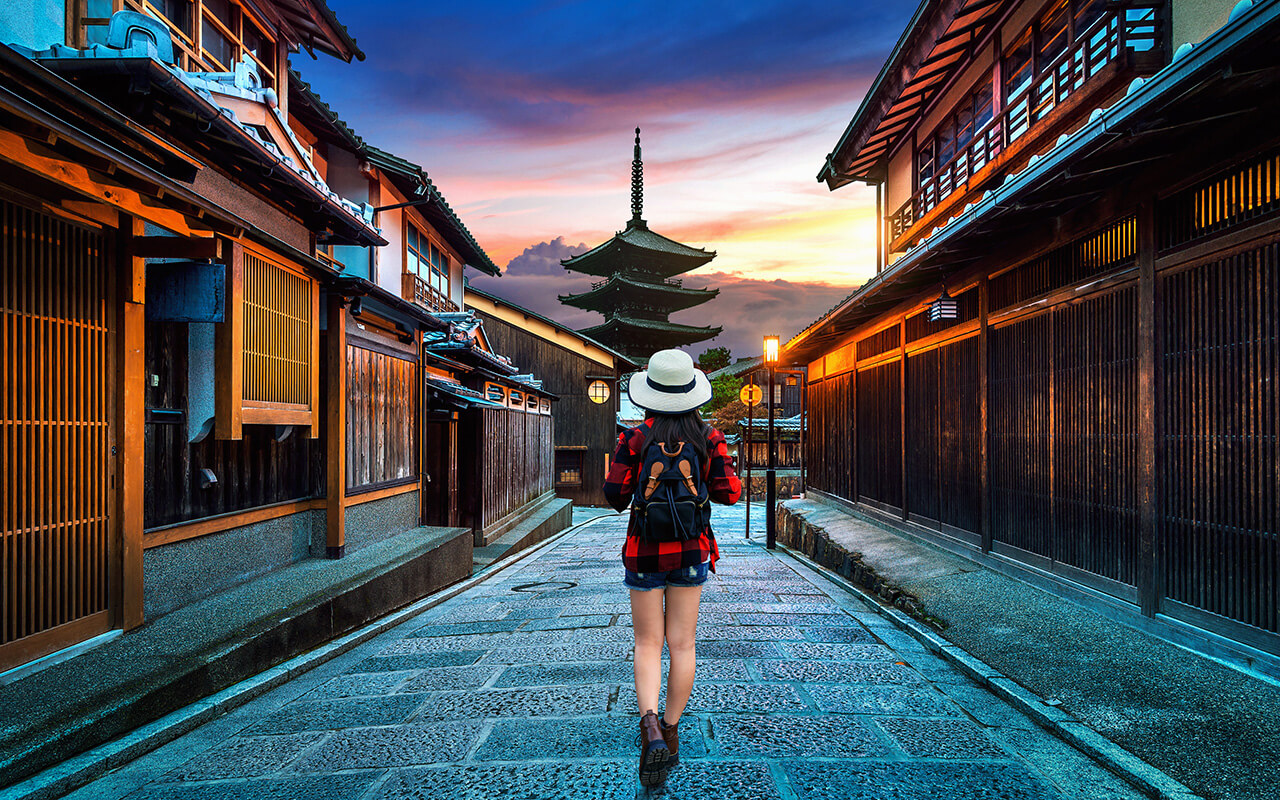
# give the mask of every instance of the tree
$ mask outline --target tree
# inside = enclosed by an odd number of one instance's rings
[[[711,385],[713,393],[711,398],[702,408],[705,413],[712,414],[726,405],[738,399],[741,382],[739,378],[731,375],[722,375],[712,380]]]
[[[697,359],[698,368],[705,372],[709,372],[730,366],[731,360],[730,349],[726,347],[707,348]]]

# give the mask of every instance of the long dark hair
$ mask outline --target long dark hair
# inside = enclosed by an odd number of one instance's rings
[[[650,441],[668,442],[679,441],[685,442],[695,450],[702,465],[707,463],[707,438],[711,429],[702,419],[697,409],[678,414],[666,414],[651,412],[650,432],[641,445],[640,451],[642,455]]]

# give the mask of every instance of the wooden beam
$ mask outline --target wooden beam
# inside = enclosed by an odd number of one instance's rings
[[[341,294],[329,294],[328,299],[328,326],[326,339],[327,377],[325,394],[326,410],[326,553],[329,558],[341,558],[345,551],[346,436],[346,411],[347,377],[346,311]]]
[[[185,236],[193,235],[194,231],[185,215],[135,191],[113,183],[82,165],[69,162],[54,152],[11,131],[0,130],[0,160],[38,174],[42,177],[88,198],[109,204],[120,210]]]
[[[195,260],[214,259],[222,259],[222,239],[207,237],[140,236],[135,238],[132,243],[133,250],[132,255],[136,257],[151,258],[179,258]]]
[[[1137,217],[1138,261],[1138,377],[1137,385],[1138,443],[1137,484],[1138,489],[1139,533],[1137,589],[1140,608],[1144,616],[1153,617],[1158,613],[1161,589],[1158,569],[1156,480],[1157,476],[1157,421],[1156,417],[1158,333],[1155,316],[1157,287],[1155,271],[1156,249],[1156,216],[1154,199],[1149,199],[1140,206]]]
[[[226,240],[223,250],[226,269],[224,322],[215,325],[215,438],[237,440],[243,438],[243,352],[244,318],[243,298],[244,288],[244,249],[240,241]]]
[[[130,216],[121,218],[118,241],[118,263],[119,287],[116,382],[118,394],[116,414],[118,494],[121,553],[118,601],[121,627],[127,631],[143,624],[143,574],[145,379],[145,261],[129,255],[132,237],[143,234],[144,220]]]
[[[979,481],[980,523],[979,530],[982,552],[991,552],[992,546],[990,474],[989,388],[989,281],[984,275],[979,284],[979,337],[978,341],[979,357],[978,371],[979,385]]]

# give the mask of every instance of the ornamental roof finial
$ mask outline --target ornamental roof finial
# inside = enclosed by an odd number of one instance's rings
[[[642,215],[643,199],[643,164],[641,159],[640,128],[636,127],[636,132],[632,170],[631,203],[632,209],[632,223],[643,223]]]

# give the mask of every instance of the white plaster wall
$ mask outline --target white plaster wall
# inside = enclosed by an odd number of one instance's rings
[[[1171,42],[1174,48],[1185,42],[1198,43],[1227,22],[1230,9],[1235,5],[1235,0],[1171,0],[1172,30]]]
[[[404,249],[404,208],[376,213],[375,223],[381,230],[383,238],[390,243],[386,246],[376,248],[376,264],[375,275],[370,277],[373,282],[398,296],[402,294],[402,281]],[[407,201],[387,183],[382,180],[380,187],[378,205],[391,205]]]
[[[0,43],[17,44],[34,49],[45,49],[54,44],[64,44],[66,40],[65,20],[66,12],[63,0],[0,0]]]

